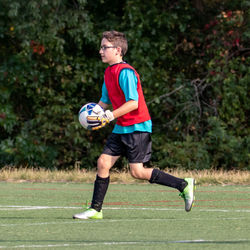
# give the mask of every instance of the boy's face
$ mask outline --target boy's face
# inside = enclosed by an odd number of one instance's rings
[[[101,46],[99,52],[101,56],[101,58],[103,63],[107,63],[110,65],[117,64],[115,63],[120,63],[122,60],[121,52],[121,48],[120,47],[116,47],[110,42],[105,38],[103,38],[101,42]]]

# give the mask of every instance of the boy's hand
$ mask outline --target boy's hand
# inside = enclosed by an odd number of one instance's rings
[[[88,115],[87,120],[91,127],[91,130],[97,130],[105,126],[109,123],[110,123],[110,121],[114,120],[114,118],[113,113],[109,110],[107,110],[103,115],[97,116],[89,116]]]

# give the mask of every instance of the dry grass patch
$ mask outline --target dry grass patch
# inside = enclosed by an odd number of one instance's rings
[[[18,168],[20,169],[13,168],[7,167],[9,168],[5,168],[0,171],[0,181],[15,182],[21,182],[25,181],[36,182],[88,182],[92,182],[95,178],[95,173],[93,172],[87,172],[83,170],[74,170],[70,171],[58,170],[47,170],[43,169],[25,168]]]
[[[95,180],[96,172],[92,171],[81,170],[77,169],[68,171],[62,170],[58,170],[54,171],[41,169],[27,168],[22,168],[6,167],[0,170],[0,181],[13,182],[22,182],[26,181],[33,182],[78,182],[91,183]],[[180,170],[165,169],[166,172],[173,175],[181,178],[188,177],[192,177],[196,179],[198,185],[202,185],[217,184],[224,185],[228,185],[230,184],[235,185],[239,184],[242,185],[250,185],[250,171],[225,171],[203,170],[188,171]],[[148,181],[143,181],[132,178],[129,172],[117,172],[115,170],[111,172],[111,183],[142,183]]]

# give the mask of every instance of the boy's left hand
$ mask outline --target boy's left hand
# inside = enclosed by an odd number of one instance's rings
[[[110,110],[106,110],[104,114],[99,116],[89,116],[88,115],[87,120],[91,127],[91,130],[97,130],[107,125],[110,121],[114,120],[114,118],[113,114]]]

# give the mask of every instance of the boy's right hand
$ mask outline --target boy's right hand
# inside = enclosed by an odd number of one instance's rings
[[[91,130],[97,130],[107,125],[110,121],[114,120],[114,118],[113,114],[110,110],[106,110],[104,114],[99,116],[89,116],[88,115],[87,120],[91,127]]]

